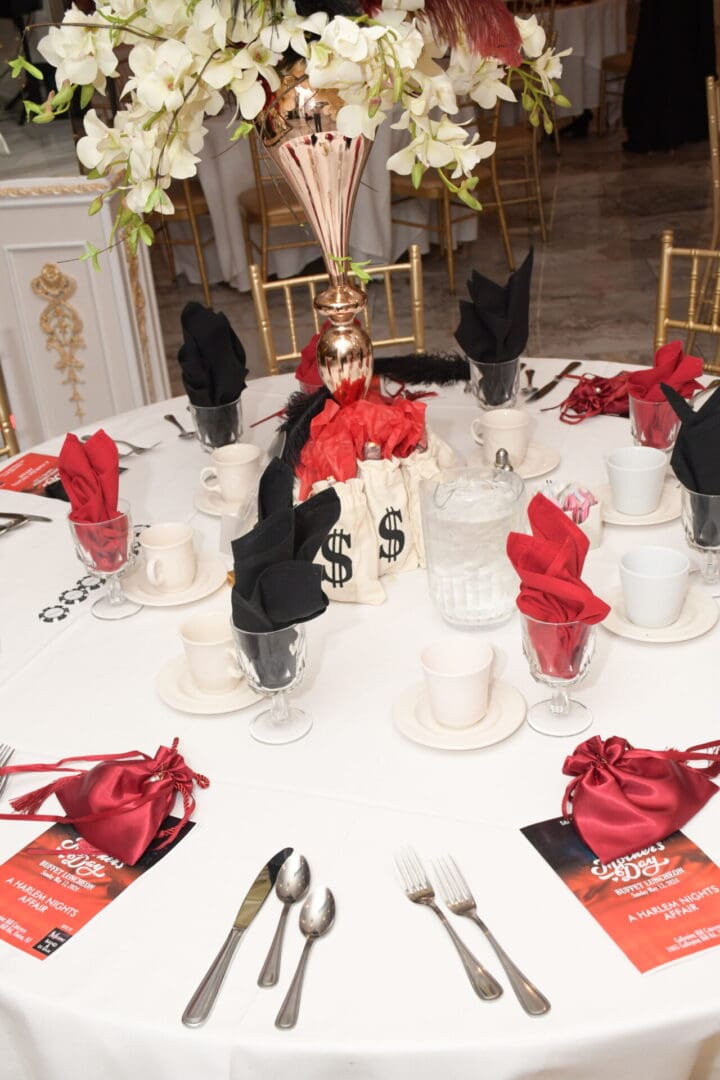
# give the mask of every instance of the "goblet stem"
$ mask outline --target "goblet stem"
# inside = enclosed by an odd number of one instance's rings
[[[703,579],[706,585],[714,585],[720,583],[720,566],[718,560],[718,552],[713,550],[705,552],[703,570]]]
[[[283,692],[277,692],[271,696],[270,703],[271,722],[280,725],[290,720],[290,711],[286,694]]]
[[[114,574],[107,577],[108,591],[108,597],[109,603],[113,606],[121,605],[125,600],[125,595],[119,579],[119,575]]]
[[[570,700],[567,691],[563,688],[557,685],[553,687],[552,696],[549,703],[550,712],[555,716],[567,716],[570,710]]]

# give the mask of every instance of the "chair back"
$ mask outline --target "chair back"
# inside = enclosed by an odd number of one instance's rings
[[[298,200],[275,162],[265,148],[257,134],[253,129],[248,138],[251,154],[260,215],[264,225],[268,220],[268,191],[272,190],[280,195],[285,206],[289,208],[298,206]],[[297,224],[302,225],[305,221],[305,214],[297,210]]]
[[[0,458],[13,456],[19,452],[19,446],[14,426],[14,419],[11,410],[3,374],[0,367]]]
[[[713,220],[713,227],[711,247],[716,248],[720,241],[720,83],[718,79],[709,75],[706,80],[706,86],[711,173]]]
[[[685,331],[685,349],[690,350],[689,341],[699,335],[706,335],[715,339],[714,360],[704,362],[705,371],[720,372],[720,249],[695,249],[674,247],[674,233],[667,229],[661,236],[661,260],[657,299],[655,331],[655,350],[667,342],[670,331]]]
[[[329,279],[326,273],[268,282],[263,281],[259,266],[252,265],[250,269],[251,287],[263,352],[268,374],[279,374],[279,364],[299,361],[302,350],[313,333],[320,332],[320,319],[313,303],[316,295],[328,285]],[[369,289],[368,305],[362,318],[375,350],[392,346],[409,345],[416,353],[425,351],[424,302],[421,255],[418,245],[410,245],[408,262],[366,268],[373,280]],[[409,311],[409,325],[404,333],[397,315],[398,308]],[[285,349],[279,352],[276,342],[276,334],[284,322]],[[374,309],[378,293],[384,299],[384,311]],[[376,291],[376,284],[383,287]]]

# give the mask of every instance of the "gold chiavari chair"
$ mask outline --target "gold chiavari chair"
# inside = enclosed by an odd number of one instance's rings
[[[16,455],[19,451],[19,446],[14,426],[14,422],[3,374],[0,367],[0,458],[5,456],[10,457]]]
[[[262,281],[268,281],[268,253],[276,251],[317,246],[317,242],[307,226],[307,218],[299,201],[254,132],[251,132],[249,139],[255,182],[255,187],[242,192],[238,197],[241,216],[248,269],[255,263],[255,252],[259,253]],[[270,242],[272,229],[304,226],[305,236],[274,243]],[[260,227],[260,245],[254,242],[251,231],[253,227]]]
[[[713,250],[720,248],[720,82],[713,75],[706,78],[706,89],[711,175],[712,221],[711,238],[709,248]],[[711,267],[711,263],[706,263],[699,291],[698,312],[701,316],[705,316],[710,302],[707,293]],[[688,352],[693,350],[696,333],[691,331],[687,341]]]
[[[683,330],[687,332],[685,348],[689,352],[689,335],[704,334],[717,339],[714,360],[704,362],[704,370],[712,372],[720,372],[720,249],[697,249],[673,247],[674,237],[672,230],[665,230],[661,238],[661,260],[657,299],[654,346],[656,350],[667,342],[669,330]],[[687,272],[687,300],[683,289],[684,318],[674,317],[672,298],[674,289],[677,298],[679,294],[677,277],[673,278],[673,271],[679,267],[679,273]],[[701,312],[700,282],[707,275],[706,313]]]
[[[192,246],[196,257],[206,306],[211,308],[212,304],[210,287],[204,255],[204,248],[213,242],[212,233],[203,241],[198,220],[210,213],[202,186],[198,177],[174,182],[168,192],[175,209],[174,213],[170,216],[155,214],[153,219],[159,240],[164,246],[170,272],[174,283],[177,279],[173,250],[174,246]],[[170,226],[177,222],[187,222],[190,227],[190,238],[184,238],[171,234]]]
[[[317,274],[271,282],[263,281],[259,267],[253,264],[250,268],[251,287],[265,363],[269,374],[279,374],[279,364],[299,361],[302,350],[311,334],[320,330],[320,320],[313,303],[315,297],[328,283],[328,274]],[[408,344],[417,353],[425,351],[424,302],[421,255],[418,245],[410,245],[407,262],[365,268],[376,284],[380,278],[385,305],[384,318],[370,310],[376,285],[371,286],[371,293],[363,321],[376,349]],[[278,351],[275,334],[281,324],[283,312],[288,350]],[[311,312],[311,325],[300,328],[296,304],[301,302],[303,311]],[[401,332],[397,315],[398,309],[410,312],[408,333]],[[409,304],[403,295],[396,296],[404,287],[406,278],[409,290]],[[272,303],[276,296],[280,302]]]
[[[540,139],[538,129],[532,127],[525,118],[519,124],[508,127],[501,124],[501,103],[499,100],[490,116],[480,108],[476,109],[477,126],[482,140],[489,139],[496,143],[495,153],[483,164],[489,166],[478,174],[481,181],[480,191],[476,192],[485,211],[497,209],[501,233],[509,268],[515,270],[515,261],[506,216],[506,209],[511,206],[523,205],[536,208],[542,242],[546,242],[547,236],[540,171],[539,149]],[[487,170],[493,193],[493,201],[486,201],[482,193],[482,183]]]

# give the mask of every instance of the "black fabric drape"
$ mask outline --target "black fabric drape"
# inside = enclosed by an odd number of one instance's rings
[[[715,72],[713,0],[642,0],[631,69],[624,85],[623,120],[628,135],[629,149],[640,151],[667,151],[689,141],[698,141],[707,137],[707,114],[704,79]]]

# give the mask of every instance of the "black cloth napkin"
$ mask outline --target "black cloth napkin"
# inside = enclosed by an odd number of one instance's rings
[[[474,270],[467,284],[470,300],[460,300],[460,322],[455,334],[455,339],[471,360],[484,364],[494,364],[517,359],[526,347],[529,331],[529,303],[533,261],[532,247],[522,265],[511,273],[505,285],[500,285]],[[501,404],[510,398],[516,370],[512,366],[511,370],[494,372],[483,369],[483,394],[488,404]]]
[[[687,490],[704,495],[720,495],[720,387],[713,393],[696,412],[688,401],[669,385],[661,384],[662,391],[681,422],[680,428],[671,457],[671,466],[678,480]],[[706,500],[690,496],[692,510],[694,538],[701,547],[714,547],[720,545],[720,504],[720,500]]]
[[[258,501],[259,519],[255,529],[232,542],[235,570],[235,582],[232,592],[233,623],[239,629],[251,633],[262,633],[285,628],[317,617],[327,608],[328,600],[322,589],[322,568],[312,562],[321,545],[339,518],[340,500],[334,489],[326,489],[293,508],[293,475],[291,467],[275,457],[266,468],[260,481]]]
[[[688,401],[669,385],[661,384],[664,395],[681,421],[680,428],[671,457],[671,466],[678,480],[688,489],[704,494],[720,494],[720,387],[713,393],[696,412]]]
[[[246,385],[247,368],[245,350],[232,329],[226,316],[222,313],[213,311],[196,302],[188,302],[184,308],[181,316],[184,344],[179,348],[178,356],[183,382],[191,404],[203,407],[231,404],[239,398]]]

